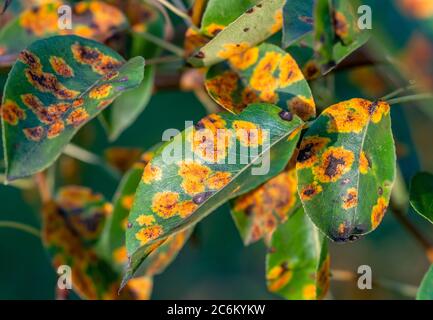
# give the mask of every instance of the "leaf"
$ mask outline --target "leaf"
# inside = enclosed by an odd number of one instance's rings
[[[155,70],[154,66],[147,66],[144,72],[143,80],[138,87],[124,94],[114,101],[111,106],[102,113],[103,118],[102,122],[107,132],[110,141],[115,141],[121,134],[126,129],[133,123],[145,108],[150,100],[153,92],[154,84]]]
[[[65,28],[61,29],[58,25],[63,23],[62,17],[59,18],[59,9],[65,2],[56,0],[26,10],[22,12],[14,19],[1,29],[0,34],[0,65],[12,65],[20,52],[36,40],[56,35],[68,35],[72,34],[100,41],[107,39],[117,32],[125,29],[128,25],[126,18],[120,10],[112,6],[101,1],[82,1],[75,4],[72,13],[72,29]]]
[[[8,179],[11,180],[30,175],[46,168],[58,157],[64,147],[81,127],[99,113],[124,91],[137,87],[143,79],[144,61],[142,57],[136,57],[127,62],[114,51],[94,41],[74,36],[56,36],[43,40],[37,41],[22,53],[10,72],[4,91],[2,112],[3,136]]]
[[[151,65],[145,69],[143,81],[140,86],[124,94],[102,113],[100,118],[103,125],[107,132],[110,141],[114,141],[134,122],[147,106],[151,98],[154,89],[155,67]],[[142,56],[146,59],[154,58],[160,54],[161,49],[153,43],[146,40],[141,34],[145,32],[159,38],[164,38],[164,18],[155,7],[141,1],[136,0],[127,2],[127,13],[130,18],[132,26],[130,56]]]
[[[316,3],[314,17],[315,22],[314,35],[314,46],[316,53],[316,59],[321,67],[322,74],[328,73],[345,58],[363,45],[368,41],[370,36],[368,32],[359,30],[357,26],[357,18],[354,13],[352,5],[350,1],[342,0],[318,0]]]
[[[240,0],[236,1],[228,0],[208,0],[207,3],[206,8],[203,15],[201,23],[201,32],[206,35],[212,37],[216,35],[221,31],[228,25],[234,21],[247,10],[260,2],[260,0]],[[231,10],[227,10],[228,7]]]
[[[215,64],[258,44],[280,30],[282,26],[282,10],[285,0],[268,0],[262,2],[251,8],[220,32],[209,42],[188,60],[191,64],[197,67],[202,66],[209,66]]]
[[[127,287],[119,297],[117,293],[120,283],[120,274],[112,269],[106,262],[98,257],[93,247],[95,239],[99,237],[106,217],[111,214],[112,206],[106,202],[100,194],[94,193],[88,188],[73,186],[61,188],[57,200],[46,203],[43,209],[43,228],[42,235],[44,244],[52,258],[52,262],[56,270],[61,266],[66,265],[71,268],[71,276],[73,289],[82,299],[146,299],[151,288],[151,280],[144,277],[138,278],[129,283]]]
[[[390,108],[388,104],[382,101],[374,102],[356,98],[336,104],[326,109],[312,124],[303,138],[297,161],[298,191],[305,210],[316,226],[330,238],[335,241],[352,241],[373,230],[379,225],[387,209],[391,190],[395,176],[395,166],[396,160],[394,143],[391,130]]]
[[[252,104],[239,115],[225,113],[209,115],[198,123],[159,148],[151,162],[147,165],[136,193],[133,207],[128,219],[130,226],[126,233],[126,245],[131,258],[131,264],[124,279],[125,282],[134,274],[145,257],[169,236],[195,224],[229,199],[251,190],[283,170],[290,158],[298,141],[303,122],[295,115],[292,120],[286,117],[287,112],[275,106],[263,104]],[[137,218],[152,222],[146,226],[137,223]],[[270,161],[263,160],[269,155]]]
[[[325,295],[329,288],[330,260],[328,253],[326,240],[304,212],[301,207],[283,224],[279,226],[273,234],[270,251],[267,255],[266,260],[266,274],[268,290],[281,296],[287,299],[298,300],[303,300],[322,299]]]
[[[263,238],[269,243],[273,233],[280,223],[284,223],[297,207],[299,207],[300,203],[297,193],[297,178],[294,163],[288,165],[284,171],[257,188],[231,201],[231,213],[245,245],[248,245]]]
[[[432,223],[433,223],[433,176],[431,173],[423,172],[418,172],[412,179],[410,189],[410,201],[411,205],[415,210],[419,214],[426,219]]]
[[[297,64],[291,55],[274,45],[264,43],[257,47],[250,48],[242,53],[232,56],[228,59],[229,64],[221,63],[210,68],[206,76],[205,86],[212,98],[223,107],[231,112],[238,113],[250,103],[261,102],[273,103],[284,109],[288,109],[302,119],[307,120],[315,116],[315,104],[309,86]]]
[[[120,183],[113,200],[114,206],[113,214],[108,217],[98,248],[100,253],[109,261],[116,270],[122,271],[126,265],[128,261],[127,253],[125,245],[125,231],[128,225],[128,215],[131,209],[134,199],[136,190],[142,177],[145,166],[152,159],[156,146],[142,155],[141,160],[136,163],[125,175]],[[141,266],[139,273],[148,277],[150,277],[163,272],[166,267],[173,261],[188,239],[192,232],[193,227],[169,237],[167,241],[150,254],[148,258]],[[137,223],[146,225],[149,221],[138,218]]]
[[[286,2],[283,8],[283,36],[282,45],[284,48],[292,44],[292,43],[306,34],[312,32],[314,27],[313,24],[313,16],[314,0],[293,0],[291,1],[286,1]]]
[[[423,279],[418,290],[416,298],[418,300],[433,300],[433,266],[431,266],[423,278]]]

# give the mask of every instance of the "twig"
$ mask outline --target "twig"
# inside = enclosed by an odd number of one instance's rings
[[[63,149],[63,154],[67,155],[71,157],[86,163],[99,166],[102,168],[114,178],[119,179],[121,174],[111,167],[97,155],[90,152],[76,145],[70,143]]]
[[[35,173],[34,179],[35,177],[35,182],[38,188],[42,203],[46,203],[50,201],[52,197],[51,191],[44,172],[40,172],[36,174]]]
[[[413,298],[415,297],[418,289],[417,287],[412,285],[400,283],[393,280],[383,279],[376,279],[372,278],[372,286],[378,287],[401,294],[401,295]],[[337,281],[341,281],[356,282],[359,276],[359,275],[351,271],[345,270],[335,270],[335,269],[331,271],[331,279]]]
[[[189,15],[184,11],[178,8],[168,1],[166,0],[155,0],[163,5],[169,10],[171,11],[176,15],[180,17],[185,20],[185,21],[188,25],[189,26],[195,29],[197,29],[195,25],[193,24],[191,19]]]
[[[168,51],[172,52],[174,54],[180,57],[184,57],[184,50],[181,48],[169,42],[155,36],[149,33],[143,32],[136,33],[141,36],[145,39]]]
[[[433,94],[429,93],[421,93],[423,94],[418,94],[405,96],[392,99],[391,99],[387,101],[389,105],[397,104],[400,103],[413,102],[423,100],[428,100],[433,99]]]
[[[32,226],[13,221],[0,221],[0,228],[9,228],[22,231],[29,234],[36,236],[36,237],[41,238],[40,231],[36,228]]]
[[[414,83],[412,83],[407,86],[397,89],[394,91],[380,98],[379,100],[383,100],[385,101],[395,97],[401,93],[415,89],[418,86]]]

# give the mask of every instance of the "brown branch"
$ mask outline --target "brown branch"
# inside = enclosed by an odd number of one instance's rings
[[[34,176],[36,185],[38,190],[43,204],[47,203],[52,199],[52,195],[44,172],[39,172]]]

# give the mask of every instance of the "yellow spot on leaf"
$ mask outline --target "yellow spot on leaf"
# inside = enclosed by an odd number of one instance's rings
[[[247,147],[257,147],[262,144],[267,139],[266,135],[260,127],[252,122],[240,120],[235,120],[237,121],[233,121],[232,125],[236,132],[236,136],[239,141],[243,145]]]
[[[63,58],[55,56],[51,56],[49,60],[52,67],[56,74],[60,75],[64,77],[72,77],[74,76],[74,72],[72,68],[67,64]]]
[[[96,87],[90,91],[89,96],[90,98],[95,99],[103,99],[109,96],[112,89],[112,85],[108,84],[103,84],[97,87]]]
[[[220,189],[226,185],[230,182],[231,174],[230,172],[226,172],[220,171],[221,172],[217,172],[208,178],[206,182],[208,188],[216,190]]]
[[[183,218],[185,218],[189,216],[195,211],[198,206],[197,204],[196,204],[192,201],[188,200],[180,203],[179,204],[177,209],[180,217]]]
[[[137,223],[141,226],[149,226],[154,224],[155,222],[155,217],[152,215],[140,215],[136,220]]]
[[[299,169],[307,168],[311,167],[318,162],[319,158],[318,159],[318,154],[330,141],[330,139],[325,137],[321,137],[314,135],[316,136],[309,136],[303,139],[301,143],[299,152],[298,154],[296,167]]]
[[[305,286],[304,286],[302,290],[303,298],[306,300],[312,300],[316,299],[316,287],[314,284],[310,284]]]
[[[127,251],[125,246],[123,246],[118,248],[113,251],[113,258],[115,262],[119,264],[123,264],[127,262],[128,258],[127,257]]]
[[[194,195],[203,192],[205,189],[205,183],[211,171],[210,168],[197,162],[191,161],[183,161],[178,164],[179,168],[178,173],[183,179],[182,183],[181,185],[185,192],[190,195]]]
[[[130,195],[124,195],[121,200],[122,207],[126,209],[127,210],[131,210],[134,200],[134,194]]]
[[[347,210],[351,208],[353,208],[357,206],[358,202],[358,192],[356,188],[349,188],[346,193],[346,194],[343,198],[343,202],[342,207]]]
[[[304,79],[304,77],[296,62],[292,57],[291,55],[287,54],[285,55],[284,55],[280,62],[279,69],[280,69],[279,78],[280,83],[280,87],[286,87],[296,82]]]
[[[67,124],[77,127],[84,123],[89,117],[89,115],[87,112],[84,108],[78,108],[71,112],[67,118]]]
[[[322,154],[322,155],[320,164],[312,169],[315,176],[319,181],[324,183],[333,182],[337,181],[343,175],[350,171],[354,160],[354,154],[349,150],[347,150],[342,147],[331,147]]]
[[[296,96],[288,101],[287,103],[290,110],[295,114],[299,116],[302,120],[306,121],[315,116],[316,112],[316,110],[315,103],[313,98],[307,98],[304,96]]]
[[[323,189],[321,185],[319,185],[315,180],[313,183],[303,187],[300,193],[300,196],[303,201],[307,201],[312,199],[315,196],[323,191]]]
[[[386,212],[388,204],[385,198],[383,197],[379,197],[377,203],[373,206],[371,216],[371,223],[373,230],[374,228],[375,230],[382,220]]]
[[[141,245],[144,245],[150,241],[151,241],[157,238],[163,233],[163,228],[159,225],[153,225],[155,226],[151,226],[144,228],[140,229],[135,235],[136,239],[139,240]]]
[[[359,170],[361,174],[367,174],[370,167],[370,162],[366,155],[364,151],[362,151],[360,155],[359,166]]]
[[[19,120],[23,120],[27,117],[25,111],[20,108],[16,103],[9,99],[7,99],[3,105],[1,107],[1,115],[4,121],[5,121],[11,125],[17,125]]]
[[[161,217],[166,219],[174,216],[177,212],[177,207],[179,199],[179,194],[175,192],[157,192],[153,198],[152,203],[152,210],[156,213]]]

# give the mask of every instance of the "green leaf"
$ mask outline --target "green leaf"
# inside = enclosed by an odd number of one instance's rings
[[[220,32],[194,55],[188,61],[195,66],[209,66],[226,59],[233,55],[241,53],[247,49],[263,41],[281,29],[282,25],[282,10],[285,0],[268,0],[262,2],[251,8]]]
[[[231,56],[228,61],[212,66],[206,74],[205,86],[212,98],[223,107],[231,112],[238,113],[250,103],[261,102],[273,103],[284,109],[288,109],[302,119],[307,120],[315,116],[315,104],[309,86],[297,64],[291,55],[274,45],[265,43],[256,47],[252,47],[240,54]]]
[[[64,21],[59,17],[58,10],[66,2],[60,1],[55,1],[25,10],[0,30],[0,65],[12,65],[20,52],[36,40],[56,35],[66,35],[73,34],[100,41],[107,39],[117,32],[125,29],[128,25],[127,20],[123,13],[119,9],[101,1],[82,1],[74,5],[72,12],[72,29],[62,29],[58,26]]]
[[[331,0],[317,0],[314,10],[314,34],[315,50],[317,53],[319,62],[322,67],[322,74],[334,67],[336,64],[333,57],[333,46],[335,38],[334,27],[333,29],[332,13]]]
[[[209,0],[207,3],[206,8],[203,15],[201,23],[201,32],[209,36],[213,37],[219,32],[223,30],[224,28],[235,20],[247,10],[260,2],[260,0],[239,0],[235,1],[229,0]],[[231,10],[227,10],[228,7]]]
[[[433,174],[425,172],[420,172],[415,175],[412,179],[410,189],[410,201],[411,205],[415,210],[419,214],[432,223],[433,223]]]
[[[169,236],[195,224],[229,199],[251,190],[283,170],[290,158],[298,141],[303,122],[297,116],[289,117],[288,113],[275,106],[263,104],[252,104],[237,115],[226,113],[209,115],[198,123],[159,148],[151,161],[145,168],[142,180],[137,190],[133,207],[128,219],[130,228],[126,231],[126,243],[131,262],[124,280],[126,281],[133,275],[147,255]],[[265,159],[268,155],[270,159],[268,163]]]
[[[292,44],[292,43],[306,34],[312,32],[314,27],[313,24],[313,16],[314,0],[292,0],[286,2],[283,8],[283,37],[282,44],[284,48]]]
[[[433,300],[433,265],[432,265],[427,272],[423,278],[423,279],[418,290],[416,299],[419,300]]]
[[[43,242],[51,256],[53,265],[56,270],[63,265],[70,266],[72,273],[72,283],[73,289],[82,299],[142,299],[147,298],[151,289],[151,280],[142,277],[133,280],[119,297],[117,293],[120,283],[120,274],[111,268],[104,260],[99,257],[94,249],[94,244],[104,225],[105,217],[111,213],[112,206],[104,200],[103,196],[85,187],[68,186],[59,190],[56,200],[46,203],[43,209],[43,228],[42,232]]]
[[[269,243],[273,233],[280,223],[284,223],[288,218],[300,204],[297,192],[297,179],[294,165],[289,165],[284,171],[257,188],[231,201],[231,213],[236,225],[245,245],[248,245],[263,238]]]
[[[10,72],[4,91],[2,114],[4,148],[7,167],[7,178],[11,180],[30,175],[46,168],[59,156],[63,148],[80,128],[99,113],[124,91],[137,87],[143,79],[144,61],[142,57],[136,57],[127,62],[115,52],[97,42],[74,36],[57,36],[37,41],[22,53]]]
[[[352,241],[373,230],[379,225],[387,209],[391,190],[395,176],[395,166],[396,160],[394,143],[391,130],[390,107],[386,102],[372,102],[362,99],[351,99],[329,107],[312,124],[303,138],[297,161],[298,191],[306,212],[318,228],[334,241]]]
[[[266,259],[266,270],[267,284],[269,291],[277,294],[287,299],[300,300],[304,300],[320,299],[324,297],[329,287],[330,259],[328,253],[326,240],[304,212],[301,207],[283,224],[279,226],[273,235],[270,249]]]

